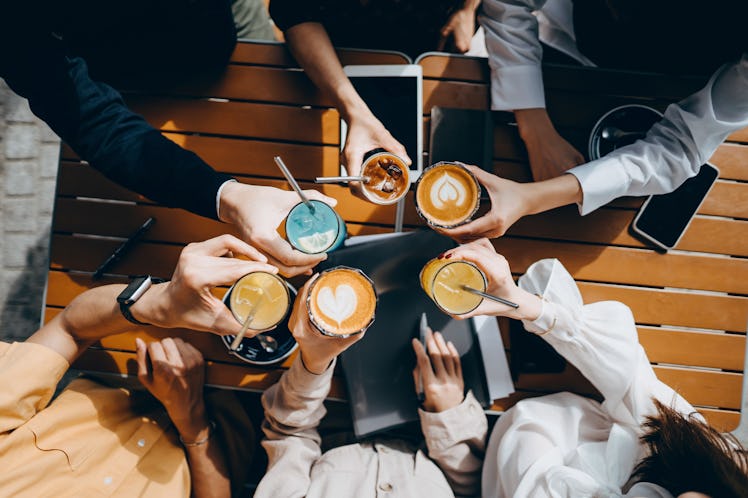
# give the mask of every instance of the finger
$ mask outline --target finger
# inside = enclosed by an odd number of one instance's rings
[[[148,356],[147,347],[144,341],[139,338],[135,338],[136,346],[136,359],[138,367],[137,375],[139,379],[144,386],[148,386],[151,382],[150,373],[148,366]]]
[[[229,259],[217,258],[206,262],[206,267],[202,277],[205,280],[204,285],[212,287],[232,284],[241,277],[249,273],[260,271],[274,274],[278,272],[278,268],[273,265],[237,259]]]
[[[200,351],[190,343],[176,337],[174,341],[186,367],[187,366],[194,366],[202,364],[204,359]]]
[[[297,268],[309,269],[327,258],[326,253],[316,254],[306,254],[293,248],[286,240],[282,239],[276,231],[262,239],[262,243],[257,245],[262,245],[264,250],[270,254],[279,264],[280,270],[291,270]]]
[[[428,353],[434,373],[438,377],[443,377],[445,370],[444,362],[440,351],[436,341],[435,334],[429,333],[427,336],[426,341]]]
[[[440,332],[435,332],[434,335],[435,341],[442,359],[443,364],[445,372],[450,376],[454,376],[454,370],[453,363],[451,358],[451,354],[448,348],[445,340]]]
[[[241,254],[256,261],[267,262],[267,258],[259,251],[245,242],[232,235],[226,234],[201,242],[188,245],[190,251],[202,254],[220,257],[230,253],[234,255]]]
[[[459,353],[454,345],[451,341],[448,341],[447,344],[453,364],[454,370],[455,375],[461,378],[462,376],[461,359]]]
[[[449,35],[449,31],[445,29],[446,30],[442,30],[440,38],[436,48],[436,51],[441,52],[443,52],[445,48]]]
[[[408,155],[406,150],[404,146],[390,135],[382,142],[382,147],[400,157],[409,167],[412,163],[412,161]]]
[[[450,237],[459,241],[473,240],[484,237],[493,238],[494,235],[498,236],[504,233],[494,220],[490,211],[484,215],[464,225],[450,229],[442,229],[441,232]]]
[[[154,374],[156,370],[156,365],[165,365],[167,361],[165,353],[161,343],[156,341],[155,341],[148,344],[148,353],[151,359],[152,365],[154,368]]]
[[[318,200],[327,204],[334,208],[337,204],[337,199],[325,195],[319,191],[312,189],[304,190],[305,195],[310,199]]]
[[[226,306],[221,302],[222,309],[219,310],[215,316],[213,323],[207,326],[205,331],[217,334],[218,335],[235,335],[239,334],[242,328],[242,324],[238,322],[234,316]],[[253,337],[251,330],[248,329],[247,334],[248,337]]]
[[[423,346],[420,341],[414,338],[412,341],[412,345],[416,355],[417,367],[422,376],[422,378],[424,385],[433,381],[434,373],[428,356]]]
[[[349,175],[355,176],[355,175],[359,174],[363,160],[363,157],[366,151],[358,147],[354,147],[346,146],[343,155],[343,161]]]
[[[169,364],[173,366],[180,367],[184,365],[181,354],[173,338],[166,338],[161,341],[161,345],[164,351],[167,360]]]

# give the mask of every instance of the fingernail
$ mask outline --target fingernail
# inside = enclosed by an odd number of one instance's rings
[[[446,259],[450,259],[452,256],[452,254],[449,254],[445,256]]]
[[[442,259],[444,257],[444,253],[440,253],[442,254],[439,254],[437,258],[440,259]]]

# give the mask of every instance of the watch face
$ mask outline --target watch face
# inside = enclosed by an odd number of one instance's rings
[[[138,277],[134,277],[129,284],[120,294],[117,298],[117,302],[129,305],[132,304],[138,300],[148,289],[151,285],[151,276],[140,276]]]

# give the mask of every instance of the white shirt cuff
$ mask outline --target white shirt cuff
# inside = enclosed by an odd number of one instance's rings
[[[237,180],[235,179],[229,179],[222,184],[217,191],[216,196],[216,215],[219,220],[220,220],[220,200],[222,192],[224,188],[228,183],[233,182],[237,182]]]
[[[532,66],[520,66],[495,69],[492,71],[491,86],[491,109],[509,111],[518,109],[545,108],[544,89],[541,66],[530,65]]]
[[[602,158],[573,168],[566,172],[576,177],[582,189],[582,202],[579,206],[580,215],[586,215],[613,200],[626,194],[628,190],[630,179],[621,163],[613,158]]]

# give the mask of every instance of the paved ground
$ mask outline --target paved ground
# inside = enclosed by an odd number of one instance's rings
[[[25,338],[39,326],[48,262],[49,235],[59,151],[59,138],[44,124],[33,116],[26,101],[16,95],[0,79],[0,340],[12,340]]]

